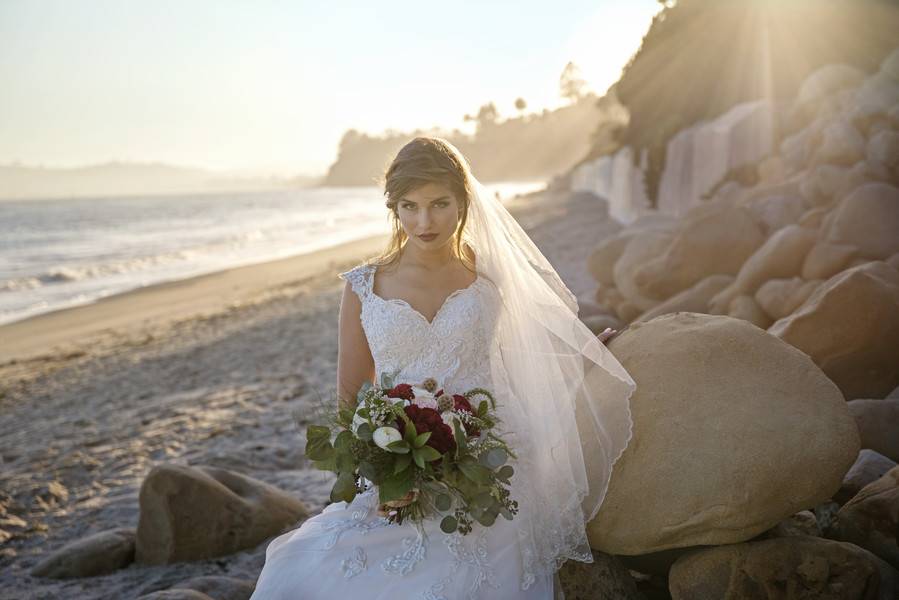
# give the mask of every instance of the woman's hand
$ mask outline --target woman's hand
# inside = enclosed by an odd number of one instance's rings
[[[607,327],[605,330],[597,335],[598,339],[605,344],[607,341],[619,333],[618,331]]]

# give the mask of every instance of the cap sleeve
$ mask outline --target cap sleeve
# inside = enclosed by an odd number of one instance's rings
[[[355,267],[345,272],[339,274],[340,278],[349,282],[353,291],[358,295],[361,300],[365,300],[371,291],[371,273],[375,270],[372,265],[363,264]]]

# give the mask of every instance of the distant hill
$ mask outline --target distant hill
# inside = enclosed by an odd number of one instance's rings
[[[609,117],[595,94],[585,94],[567,106],[503,120],[496,119],[492,103],[482,107],[477,120],[477,132],[469,136],[457,130],[448,132],[437,129],[408,132],[389,132],[382,135],[371,135],[354,130],[347,131],[340,142],[337,160],[333,163],[323,181],[324,186],[361,186],[380,185],[383,175],[396,153],[406,142],[419,135],[434,135],[443,137],[455,145],[468,157],[475,175],[482,181],[528,181],[547,180],[565,173],[582,160],[594,145],[594,130],[597,124]]]
[[[307,187],[319,183],[317,178],[287,178],[238,176],[222,172],[154,163],[112,162],[98,165],[72,168],[56,168],[10,165],[0,165],[0,199],[21,199],[132,195],[177,194],[216,192],[228,192]]]

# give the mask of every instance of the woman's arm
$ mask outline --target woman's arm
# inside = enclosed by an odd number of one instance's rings
[[[361,324],[361,302],[348,281],[344,288],[339,310],[337,376],[338,406],[355,407],[357,393],[364,381],[374,381],[374,365],[367,339]]]

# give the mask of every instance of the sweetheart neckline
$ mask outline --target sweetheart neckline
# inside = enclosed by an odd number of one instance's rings
[[[477,273],[476,278],[473,282],[462,288],[456,289],[447,296],[436,312],[432,320],[428,321],[424,315],[412,306],[408,301],[398,298],[384,298],[373,291],[373,284],[375,269],[371,269],[369,287],[369,291],[370,295],[385,303],[395,303],[401,306],[405,306],[421,319],[428,327],[432,327],[436,322],[451,299],[460,295],[464,292],[474,288],[481,280],[481,274]]]

